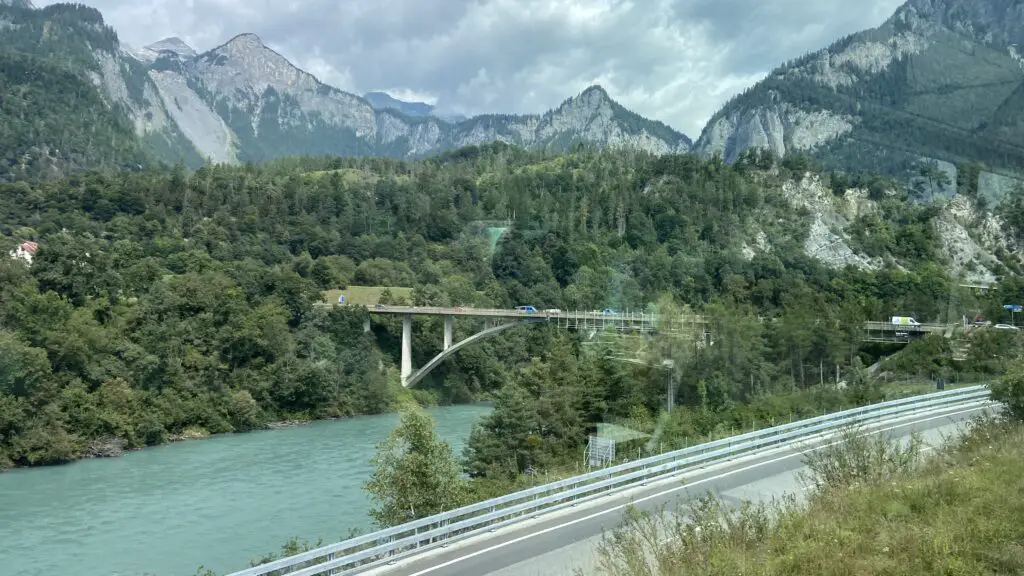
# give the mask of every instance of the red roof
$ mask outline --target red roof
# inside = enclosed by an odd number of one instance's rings
[[[31,241],[27,241],[20,244],[19,248],[33,255],[37,252],[38,248],[38,244]]]

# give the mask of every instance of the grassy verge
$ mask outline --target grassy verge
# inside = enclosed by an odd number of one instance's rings
[[[680,514],[634,514],[600,545],[598,573],[610,576],[743,575],[811,574],[834,575],[985,575],[1024,574],[1024,426],[994,419],[973,422],[963,435],[925,460],[919,443],[899,446],[880,438],[849,440],[808,460],[808,500],[785,499],[766,504],[747,504],[737,511],[731,510],[710,494]]]

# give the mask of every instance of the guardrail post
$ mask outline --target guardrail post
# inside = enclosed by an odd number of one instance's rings
[[[494,533],[496,529],[493,526],[489,528],[488,532]],[[493,504],[490,508],[490,513],[492,513],[495,511],[495,507]]]
[[[387,554],[389,558],[393,558],[386,563],[389,565],[394,565],[397,561],[393,559],[394,553],[395,555],[395,550],[391,549]],[[389,538],[388,536],[387,542],[390,543],[394,542],[394,536],[390,536]]]

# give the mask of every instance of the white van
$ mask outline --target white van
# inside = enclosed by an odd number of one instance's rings
[[[892,316],[891,319],[891,324],[899,326],[918,326],[921,324],[912,317],[900,316]]]

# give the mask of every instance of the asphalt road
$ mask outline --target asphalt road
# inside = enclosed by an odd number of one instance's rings
[[[631,504],[642,510],[675,509],[678,504],[702,495],[710,490],[719,494],[726,503],[737,505],[743,500],[763,501],[787,493],[801,494],[803,490],[796,475],[803,467],[803,452],[835,441],[828,439],[815,444],[779,448],[686,474],[542,516],[457,543],[398,561],[395,565],[379,567],[360,573],[367,576],[570,576],[576,568],[590,574],[596,562],[596,550],[604,532],[613,530],[621,524],[626,507]],[[921,433],[926,444],[933,447],[955,434],[963,423],[987,409],[980,402],[975,407],[950,409],[887,421],[878,431],[905,442],[913,431]]]

